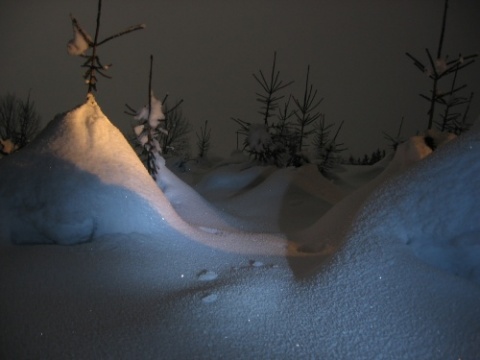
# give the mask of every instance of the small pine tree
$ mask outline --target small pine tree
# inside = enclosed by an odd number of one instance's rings
[[[0,97],[0,151],[5,155],[13,152],[26,146],[35,136],[38,131],[41,119],[35,109],[35,103],[30,99],[30,92],[25,101],[17,98],[14,94],[7,94]]]
[[[162,152],[164,156],[170,156],[175,155],[186,156],[189,151],[189,143],[188,139],[191,129],[188,119],[184,116],[180,105],[183,104],[183,99],[178,101],[170,108],[167,100],[168,96],[166,96],[163,101],[165,113],[165,130],[167,131],[160,134],[160,141],[162,145]]]
[[[294,166],[300,166],[305,161],[305,157],[303,154],[303,150],[306,145],[306,139],[315,132],[315,129],[308,129],[313,124],[323,115],[318,112],[315,112],[317,108],[323,100],[323,98],[317,100],[317,89],[313,90],[313,85],[309,83],[310,67],[308,65],[305,86],[303,97],[301,100],[294,97],[294,102],[298,110],[294,113],[296,117],[296,134],[298,139],[297,152],[295,155]]]
[[[141,148],[140,155],[152,177],[156,178],[159,169],[158,162],[164,162],[164,157],[170,155],[175,154],[184,155],[188,150],[188,138],[190,127],[188,120],[182,114],[180,107],[184,100],[177,101],[173,107],[169,108],[167,100],[168,95],[165,96],[162,101],[156,98],[153,93],[152,88],[153,58],[151,54],[150,59],[150,66],[148,86],[149,97],[148,104],[137,111],[126,103],[127,110],[124,112],[132,117],[139,122],[133,128],[136,144]]]
[[[354,165],[356,164],[356,161],[352,154],[350,154],[348,161],[349,164]]]
[[[378,147],[377,150],[373,151],[371,155],[368,163],[370,164],[368,165],[372,165],[378,162],[384,157],[385,152],[384,150],[382,154],[382,152]]]
[[[365,154],[361,162],[362,165],[369,165],[370,160],[369,159],[368,155],[366,154]]]
[[[448,106],[447,98],[452,96],[466,86],[455,87],[455,82],[458,71],[470,65],[474,62],[474,58],[478,56],[477,54],[465,56],[459,55],[455,60],[449,60],[447,55],[443,55],[443,44],[445,32],[449,0],[445,0],[443,16],[439,42],[435,59],[433,57],[429,49],[426,49],[429,65],[430,66],[426,66],[414,56],[407,52],[406,55],[413,60],[415,66],[432,80],[432,87],[429,95],[420,94],[420,96],[429,102],[428,121],[427,130],[431,129],[434,123],[435,109],[437,104]],[[452,74],[454,74],[454,79],[452,82],[452,86],[449,91],[443,92],[440,88],[440,81]],[[447,123],[454,120],[448,116],[448,109],[444,115],[443,120],[440,124],[440,130]],[[454,102],[447,107],[451,107],[456,103]]]
[[[471,123],[467,121],[467,119],[474,94],[475,93],[471,92],[467,102],[466,100],[466,108],[463,114],[463,116],[455,118],[452,125],[454,134],[459,135],[470,128],[472,124]]]
[[[206,120],[203,127],[200,127],[200,133],[196,133],[197,139],[198,158],[204,158],[206,157],[210,147],[211,128],[208,128],[208,120]]]
[[[136,136],[136,140],[142,149],[141,154],[144,158],[148,172],[156,180],[159,168],[157,162],[162,160],[162,147],[159,140],[159,135],[166,132],[164,125],[165,117],[161,101],[154,96],[153,92],[151,92],[149,104],[141,109],[135,114],[134,119],[138,121],[138,124],[133,127],[134,132]]]
[[[278,102],[285,97],[278,93],[293,83],[293,80],[285,84],[280,78],[280,73],[276,68],[276,52],[274,52],[274,57],[270,75],[267,79],[262,70],[259,70],[259,75],[253,74],[254,78],[261,87],[264,92],[257,92],[257,101],[262,104],[258,112],[262,117],[263,123],[254,123],[237,118],[231,118],[241,127],[237,132],[237,148],[239,148],[238,143],[238,135],[243,135],[245,140],[243,144],[242,151],[246,151],[256,160],[264,164],[274,164],[278,166],[283,162],[281,159],[285,151],[283,144],[286,140],[285,137],[287,133],[286,122],[287,115],[282,119],[280,115],[280,123],[271,122],[272,117],[279,117],[275,113],[279,108]],[[285,113],[288,114],[288,101],[285,107]]]
[[[159,139],[161,134],[166,134],[165,119],[162,102],[155,97],[151,88],[153,65],[153,57],[151,54],[150,59],[150,66],[148,86],[148,104],[137,111],[126,104],[128,111],[124,111],[129,115],[139,122],[133,128],[137,143],[141,146],[141,154],[144,158],[148,172],[155,180],[157,176],[159,168],[157,162],[161,161],[163,149]]]
[[[317,131],[313,143],[316,149],[316,161],[318,170],[327,177],[331,175],[333,170],[338,164],[341,158],[339,154],[346,150],[343,143],[338,143],[337,139],[344,122],[341,123],[337,129],[334,136],[331,138],[331,131],[333,128],[333,124],[326,124],[324,115],[322,116],[317,124]]]
[[[468,126],[461,126],[466,124],[466,120],[471,102],[473,98],[473,91],[467,99],[467,97],[459,96],[458,92],[466,87],[466,85],[456,87],[456,84],[459,64],[456,64],[450,89],[447,94],[439,97],[438,103],[444,106],[444,110],[442,114],[440,114],[440,121],[435,122],[440,131],[446,131],[458,134],[467,129],[468,129]],[[463,106],[466,105],[466,108],[462,118],[462,112],[455,111],[459,106]]]
[[[261,108],[258,113],[262,115],[265,126],[269,127],[269,119],[274,116],[274,112],[278,107],[278,101],[285,97],[282,95],[278,95],[279,92],[293,83],[293,81],[284,84],[282,80],[279,80],[280,72],[276,70],[276,52],[274,52],[274,57],[270,76],[268,81],[261,70],[259,70],[259,75],[252,74],[255,79],[261,86],[265,93],[256,93],[258,102],[262,104]]]

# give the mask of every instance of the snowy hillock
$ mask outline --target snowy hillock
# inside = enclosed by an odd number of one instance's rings
[[[400,147],[389,163],[366,169],[346,169],[333,184],[319,174],[315,167],[277,169],[236,162],[195,172],[190,187],[163,166],[155,183],[121,134],[102,113],[92,96],[82,105],[55,118],[35,142],[0,162],[0,359],[48,358],[183,359],[476,359],[480,351],[480,289],[478,280],[480,147],[479,128],[444,145],[435,137],[428,143],[438,145],[434,153],[423,137],[414,137]],[[11,246],[11,241],[18,243],[42,243],[34,246]],[[73,244],[77,246],[53,246],[49,243]]]
[[[75,226],[73,219],[92,218],[99,224],[91,242],[70,246],[12,246],[0,242],[0,359],[38,358],[193,359],[475,359],[480,352],[480,293],[474,263],[478,241],[478,220],[479,136],[478,130],[431,151],[421,136],[404,143],[382,173],[371,179],[380,168],[346,169],[347,181],[328,182],[314,167],[279,169],[235,163],[197,171],[191,188],[163,167],[156,185],[122,137],[90,98],[85,104],[56,118],[34,144],[0,161],[1,239],[74,242],[82,239],[79,229],[90,235],[88,221]],[[344,193],[336,184],[357,185],[364,179],[370,182]],[[72,226],[55,229],[60,215],[71,221]],[[461,258],[470,267],[452,271]],[[139,234],[145,228],[159,233]],[[114,231],[132,231],[121,235]]]
[[[242,253],[261,252],[284,254],[291,248],[283,236],[260,234],[261,240],[251,240],[248,234],[236,229],[230,225],[207,203],[184,185],[183,189],[189,196],[181,195],[179,188],[181,182],[172,174],[164,173],[159,185],[153,180],[125,138],[103,113],[92,95],[88,95],[86,102],[68,112],[56,116],[35,140],[27,147],[1,161],[0,169],[0,242],[6,243],[75,244],[92,241],[105,235],[138,233],[143,234],[156,234],[166,238],[167,232],[172,236],[181,234],[200,243]],[[180,209],[186,207],[193,211],[180,217],[160,187],[169,193],[172,202]],[[177,192],[168,185],[172,181],[176,184]]]
[[[459,276],[472,280],[480,284],[480,125],[476,127],[460,138],[452,141],[453,137],[448,135],[431,133],[438,148],[432,153],[417,136],[415,146],[410,145],[400,162],[402,165],[417,154],[419,158],[427,156],[423,161],[417,162],[399,177],[378,188],[371,196],[364,206],[362,217],[368,218],[369,231],[376,233],[392,242],[406,245],[421,260]]]
[[[37,138],[26,148],[2,160],[0,168],[0,239],[17,243],[46,243],[73,244],[88,241],[107,233],[158,232],[165,228],[164,218],[168,218],[170,222],[179,221],[169,203],[151,178],[131,147],[117,128],[113,126],[90,94],[85,103],[66,113],[57,115]]]

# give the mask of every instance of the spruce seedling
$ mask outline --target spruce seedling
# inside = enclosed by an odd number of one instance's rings
[[[239,147],[239,135],[245,136],[242,152],[244,149],[257,160],[266,164],[273,163],[278,165],[278,159],[284,150],[278,142],[278,125],[268,121],[274,116],[278,117],[275,111],[279,109],[278,102],[285,97],[278,93],[293,83],[293,81],[285,83],[280,79],[280,73],[276,68],[276,52],[274,52],[274,57],[272,66],[270,76],[266,77],[263,71],[259,69],[259,75],[253,74],[254,79],[258,82],[264,92],[256,92],[257,98],[256,100],[262,104],[258,113],[262,116],[263,124],[257,124],[237,118],[230,118],[241,126],[237,133],[237,150]]]
[[[160,134],[160,142],[162,146],[162,151],[164,155],[172,153],[179,154],[188,149],[188,135],[190,132],[190,125],[187,118],[184,117],[182,112],[181,105],[183,103],[183,99],[179,100],[170,108],[167,100],[168,96],[167,94],[163,100],[165,119],[165,130],[167,131]]]
[[[184,100],[178,100],[172,108],[168,108],[167,103],[168,94],[164,96],[162,100],[157,99],[154,95],[152,88],[153,68],[153,56],[150,54],[150,64],[149,68],[147,105],[137,110],[125,103],[127,110],[123,111],[128,115],[133,117],[139,123],[132,128],[135,135],[136,145],[141,145],[141,156],[146,165],[147,169],[155,180],[158,173],[158,162],[168,153],[175,150],[179,151],[186,147],[186,140],[189,130],[189,126],[188,121],[181,115],[180,106]]]
[[[448,56],[443,56],[443,45],[446,28],[446,24],[448,8],[448,0],[445,0],[440,36],[435,60],[433,57],[429,49],[427,47],[426,51],[429,63],[429,66],[426,66],[414,56],[407,52],[406,55],[413,60],[415,66],[432,80],[432,87],[430,95],[419,94],[420,96],[429,102],[428,119],[427,129],[431,129],[433,125],[434,121],[435,110],[436,104],[444,102],[444,98],[451,95],[464,88],[465,86],[454,88],[445,93],[442,93],[439,87],[440,80],[451,74],[455,74],[460,70],[472,64],[477,54],[474,54],[466,56],[459,55],[459,57],[453,60],[448,61]]]
[[[343,120],[337,129],[333,137],[330,135],[333,128],[333,124],[326,125],[325,116],[321,116],[318,122],[316,136],[313,142],[316,148],[317,154],[317,167],[320,172],[327,177],[331,175],[332,171],[339,161],[339,154],[348,148],[345,148],[343,143],[338,143],[337,139],[344,123]]]
[[[454,133],[458,135],[467,130],[470,128],[471,124],[467,122],[467,119],[472,101],[473,100],[474,92],[471,92],[467,102],[466,103],[466,108],[461,119],[457,118],[454,122],[453,127],[454,125]]]
[[[152,86],[153,60],[152,54],[150,57],[150,64],[148,86],[148,104],[136,112],[130,105],[126,105],[128,111],[124,111],[129,115],[134,116],[134,119],[140,123],[134,126],[134,131],[136,138],[142,149],[142,155],[144,155],[146,159],[146,166],[149,173],[155,180],[158,173],[157,161],[160,160],[162,152],[162,147],[159,140],[159,133],[167,133],[164,124],[165,116],[163,109],[162,102],[153,95]]]
[[[198,157],[201,158],[207,157],[206,156],[210,147],[210,144],[211,130],[208,126],[208,120],[206,120],[203,127],[200,127],[200,132],[196,133],[197,139]]]
[[[465,113],[465,117],[468,112],[469,106],[472,96],[469,98],[456,95],[458,91],[466,87],[466,85],[456,87],[456,83],[458,71],[458,63],[454,72],[452,81],[450,89],[445,96],[439,96],[438,102],[445,107],[444,111],[441,115],[441,120],[437,124],[440,130],[443,131],[456,132],[457,128],[458,121],[462,115],[462,113],[457,111],[458,112],[453,111],[459,106],[467,104],[467,109]]]
[[[269,79],[268,81],[261,69],[259,71],[259,75],[252,74],[255,79],[260,85],[264,91],[264,93],[257,92],[256,95],[258,96],[257,101],[263,104],[259,112],[263,117],[265,126],[270,126],[268,121],[270,117],[274,116],[274,112],[278,107],[278,101],[282,99],[285,95],[278,95],[278,92],[292,84],[293,81],[286,83],[279,79],[280,72],[276,70],[276,52],[274,52],[274,58]]]
[[[35,136],[38,131],[41,120],[35,108],[35,103],[31,99],[30,90],[26,100],[18,99],[14,94],[7,94],[0,97],[0,152],[7,154],[22,148],[26,146]]]
[[[303,99],[293,98],[295,104],[297,108],[295,114],[297,121],[297,129],[299,142],[298,145],[298,152],[301,154],[305,145],[304,140],[316,130],[308,130],[308,127],[316,121],[322,114],[318,112],[314,112],[323,100],[323,98],[316,100],[318,91],[313,89],[313,84],[311,84],[309,79],[310,67],[308,64]]]

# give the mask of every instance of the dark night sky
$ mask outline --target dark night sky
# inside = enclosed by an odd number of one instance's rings
[[[105,63],[112,62],[111,80],[99,79],[97,100],[110,120],[127,133],[132,120],[123,113],[125,102],[137,108],[146,102],[149,54],[155,55],[153,89],[160,96],[168,92],[172,100],[184,98],[183,112],[196,132],[207,118],[212,126],[212,154],[228,155],[236,146],[235,124],[229,117],[237,117],[254,122],[260,122],[254,93],[260,89],[251,74],[261,69],[269,72],[274,51],[278,54],[277,64],[284,81],[295,80],[295,84],[288,90],[298,97],[302,96],[307,64],[311,65],[311,80],[324,100],[320,108],[330,122],[346,121],[340,139],[356,157],[386,145],[381,131],[395,133],[401,117],[405,116],[405,134],[409,135],[425,128],[427,103],[417,95],[430,89],[430,81],[417,70],[405,55],[407,50],[426,62],[425,47],[436,53],[443,8],[442,0],[303,0],[299,1],[273,0],[240,1],[226,0],[184,0],[166,1],[128,0],[104,0],[100,39],[134,24],[147,23],[147,29],[112,41],[100,48],[100,58]],[[38,110],[45,122],[83,101],[86,90],[82,77],[81,59],[69,56],[66,51],[66,43],[73,37],[68,13],[72,13],[93,36],[97,4],[97,0],[2,0],[0,4],[0,94],[11,92],[22,98],[26,97],[30,88]],[[480,52],[480,2],[476,0],[451,0],[444,49],[451,56]],[[460,74],[460,81],[478,94],[470,113],[473,120],[480,114],[480,60]]]

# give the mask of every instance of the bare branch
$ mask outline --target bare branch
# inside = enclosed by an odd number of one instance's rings
[[[113,39],[132,32],[134,31],[141,30],[146,28],[146,25],[144,24],[139,24],[130,27],[122,31],[103,40],[96,45],[99,46]]]

